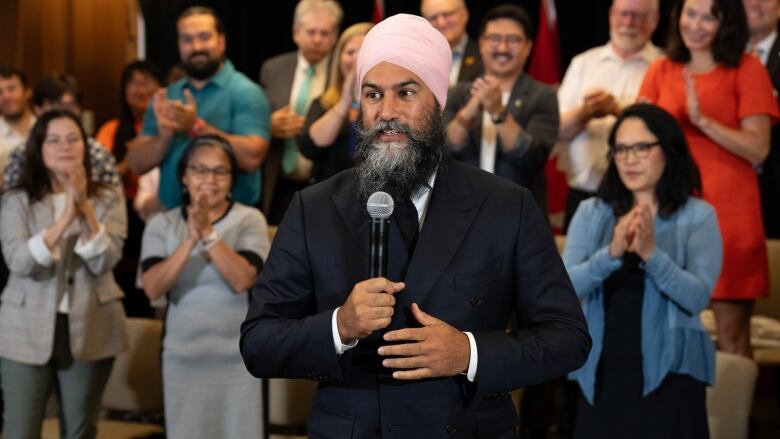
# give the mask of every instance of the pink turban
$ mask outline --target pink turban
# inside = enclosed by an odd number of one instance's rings
[[[419,16],[404,14],[397,14],[384,20],[372,28],[366,36],[358,53],[356,71],[356,84],[358,88],[362,87],[363,79],[367,72],[382,62],[388,62],[409,70],[419,77],[432,92],[443,109],[446,103],[450,69],[452,61],[452,52],[446,38],[425,19]]]

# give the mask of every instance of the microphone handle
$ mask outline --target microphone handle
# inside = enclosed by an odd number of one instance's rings
[[[387,277],[388,251],[389,219],[371,218],[370,241],[369,272],[369,278],[382,277]]]

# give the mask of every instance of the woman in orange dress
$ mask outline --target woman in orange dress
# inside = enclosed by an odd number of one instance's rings
[[[752,358],[749,329],[754,300],[768,295],[768,269],[764,230],[761,218],[759,189],[755,167],[765,159],[769,151],[770,123],[779,116],[769,76],[757,58],[743,53],[749,36],[743,4],[740,0],[680,0],[673,9],[667,56],[653,63],[645,74],[638,98],[655,103],[673,114],[682,126],[693,156],[701,171],[703,187],[703,198],[715,206],[723,240],[723,268],[713,296],[711,307],[715,313],[719,349]]]

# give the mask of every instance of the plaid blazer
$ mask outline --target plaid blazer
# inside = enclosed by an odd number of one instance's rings
[[[0,239],[3,254],[10,272],[8,282],[0,299],[0,357],[19,362],[36,365],[45,364],[52,356],[57,308],[63,295],[68,294],[70,347],[73,357],[78,360],[91,361],[115,356],[123,350],[125,317],[121,300],[123,293],[114,280],[112,269],[121,257],[127,226],[125,200],[119,188],[100,189],[90,200],[97,219],[105,228],[109,243],[105,251],[85,260],[73,251],[79,235],[79,226],[75,221],[65,232],[59,244],[59,259],[48,268],[36,262],[28,246],[29,239],[53,224],[55,212],[52,196],[30,203],[24,190],[12,190],[3,194],[0,206]]]

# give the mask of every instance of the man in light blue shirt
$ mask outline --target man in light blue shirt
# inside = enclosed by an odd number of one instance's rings
[[[181,204],[181,185],[177,175],[178,162],[190,138],[206,134],[217,134],[226,138],[233,147],[238,161],[239,175],[233,189],[233,200],[253,206],[258,200],[261,192],[261,175],[259,167],[263,163],[268,147],[270,117],[268,99],[261,88],[235,69],[232,63],[225,58],[225,35],[221,21],[210,8],[192,7],[182,12],[177,24],[179,49],[186,76],[157,93],[146,112],[141,133],[129,146],[129,158],[131,169],[140,174],[160,165],[160,184],[157,196],[167,209]]]

